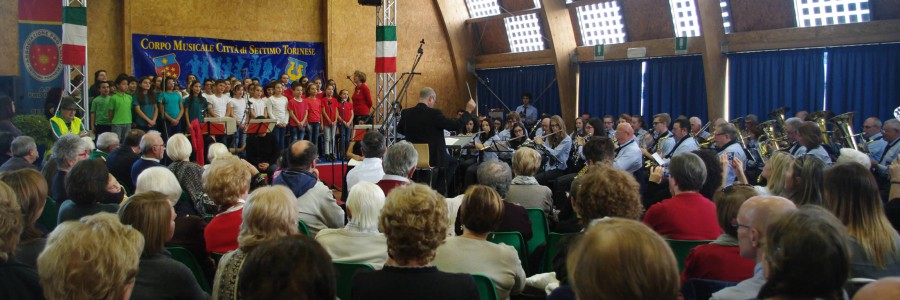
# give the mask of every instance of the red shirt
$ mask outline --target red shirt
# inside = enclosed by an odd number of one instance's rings
[[[337,115],[337,110],[340,105],[336,98],[331,98],[324,98],[320,101],[322,101],[322,107],[324,114],[328,116],[328,118],[323,117],[323,121],[324,125],[328,126],[332,126],[335,122]],[[329,119],[331,120],[329,123]]]
[[[284,96],[288,99],[292,99],[294,98],[292,90],[288,87],[290,86],[285,86],[282,95]]]
[[[354,112],[352,102],[348,101],[345,102],[341,103],[340,102],[339,107],[340,115],[342,120],[346,122],[352,122],[351,118]]]
[[[242,208],[235,211],[220,214],[211,220],[204,230],[204,234],[207,252],[224,253],[238,249],[238,244],[237,240],[240,227],[242,220]]]
[[[652,206],[648,209],[644,217],[643,222],[665,238],[679,240],[715,240],[721,233],[717,220],[715,204],[698,193],[688,192],[679,194]]]
[[[303,101],[308,103],[308,107],[309,113],[308,122],[313,123],[317,123],[321,122],[322,106],[322,100],[316,97],[308,97]]]
[[[299,101],[292,99],[288,102],[287,109],[289,112],[293,112],[296,117],[297,121],[301,121],[301,123],[309,110],[308,103],[307,101]],[[292,118],[289,118],[289,126],[295,127],[300,125]]]
[[[681,275],[681,282],[683,283],[688,279],[695,278],[734,282],[739,282],[747,279],[753,276],[755,263],[753,260],[741,257],[739,253],[740,251],[739,246],[727,246],[711,244],[694,247],[686,258],[685,267]]]
[[[353,111],[356,116],[368,115],[370,114],[370,110],[373,104],[370,90],[365,83],[360,83],[356,88],[351,98],[353,105]]]

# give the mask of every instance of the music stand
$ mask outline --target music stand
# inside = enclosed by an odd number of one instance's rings
[[[249,121],[247,129],[245,133],[253,135],[251,134],[271,133],[275,127],[274,124],[276,123],[275,119],[251,119]]]
[[[228,117],[224,117],[222,118],[205,118],[204,123],[200,124],[201,129],[201,133],[205,135],[231,135],[235,133],[236,129],[235,119]]]

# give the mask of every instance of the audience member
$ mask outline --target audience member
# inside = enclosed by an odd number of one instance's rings
[[[152,167],[163,166],[160,162],[164,155],[165,151],[165,144],[159,132],[154,131],[150,131],[143,136],[140,143],[141,158],[133,163],[131,171],[131,180],[136,183],[138,176],[146,169]]]
[[[379,221],[379,229],[386,235],[389,258],[382,270],[366,272],[361,270],[353,277],[351,294],[354,299],[475,299],[479,297],[473,278],[467,274],[444,273],[431,264],[437,248],[444,242],[448,230],[447,207],[442,196],[428,187],[420,184],[412,184],[395,188],[385,202]]]
[[[242,299],[241,295],[237,293],[241,271],[248,255],[258,246],[263,243],[277,238],[298,234],[298,227],[299,217],[296,204],[290,190],[281,186],[274,186],[261,188],[251,194],[243,211],[243,220],[238,237],[239,248],[226,254],[220,259],[214,282],[213,293],[213,299]]]
[[[170,254],[165,248],[165,243],[172,238],[176,226],[174,209],[165,194],[153,191],[145,192],[138,192],[126,201],[117,213],[123,225],[129,225],[140,232],[145,242],[139,265],[139,269],[131,299],[205,299],[209,296],[201,290],[200,286],[191,272],[185,265],[172,259]]]
[[[717,226],[715,204],[697,192],[701,188],[707,177],[707,172],[702,160],[696,155],[692,153],[683,153],[672,158],[669,164],[669,172],[668,183],[673,197],[650,207],[643,219],[644,223],[661,235],[669,239],[684,240],[715,240],[721,233],[721,229]]]
[[[559,210],[558,218],[561,222],[565,222],[576,217],[571,203],[573,202],[565,197],[566,192],[570,190],[569,198],[573,197],[577,192],[577,188],[572,187],[577,177],[579,177],[601,166],[612,166],[616,155],[613,140],[603,135],[589,137],[582,149],[582,153],[586,162],[584,168],[577,173],[567,175],[557,180],[556,190],[553,191],[554,200],[554,204]],[[587,125],[589,134],[595,132],[594,126],[602,126],[598,119],[594,119]],[[582,230],[579,226],[578,231]]]
[[[363,181],[354,186],[350,191],[346,205],[349,219],[347,225],[339,229],[326,228],[319,231],[315,238],[327,251],[333,261],[340,262],[364,263],[372,265],[376,269],[381,269],[388,258],[385,235],[378,231],[378,218],[386,197],[379,187],[374,184]]]
[[[124,140],[124,144],[108,155],[106,163],[107,168],[112,175],[123,184],[128,191],[134,191],[134,182],[131,176],[132,167],[135,162],[140,159],[140,148],[139,144],[145,132],[139,129],[129,130]]]
[[[892,299],[900,299],[900,277],[885,277],[867,284],[863,287],[853,296],[853,300],[869,300]]]
[[[363,137],[361,144],[361,148],[364,158],[361,163],[348,171],[346,175],[347,192],[356,184],[363,181],[367,182],[376,183],[385,175],[382,164],[383,164],[382,157],[385,153],[385,140],[383,135],[376,131],[369,131]]]
[[[492,159],[480,164],[477,171],[478,177],[478,184],[484,185],[492,188],[499,194],[502,199],[506,199],[512,175],[509,165],[496,159]],[[533,234],[531,226],[531,222],[524,207],[520,205],[504,200],[503,218],[499,226],[496,231],[507,232],[516,231],[522,234],[525,241],[530,240]],[[455,231],[456,235],[462,235],[462,222],[460,222],[460,215],[457,211],[455,218]]]
[[[552,192],[547,186],[539,185],[535,176],[540,168],[541,162],[541,154],[534,149],[526,147],[522,147],[515,151],[512,161],[513,171],[516,176],[511,180],[511,184],[506,198],[508,202],[514,203],[522,206],[526,208],[538,208],[543,210],[546,216],[553,216],[553,205]]]
[[[249,192],[250,184],[250,173],[248,169],[241,161],[234,159],[224,159],[211,164],[209,169],[202,176],[204,190],[218,207],[217,215],[213,218],[205,228],[204,235],[207,252],[218,253],[225,253],[238,248],[238,234],[242,221],[242,214],[245,200]]]
[[[440,271],[458,273],[481,274],[490,277],[496,288],[499,299],[509,299],[510,295],[520,293],[525,285],[525,273],[517,252],[511,245],[497,244],[487,241],[488,235],[497,229],[502,220],[504,205],[498,193],[489,187],[481,185],[473,185],[466,190],[460,209],[460,219],[464,226],[462,235],[448,238],[443,245],[437,248],[433,263]]]
[[[733,226],[732,221],[737,217],[739,208],[747,199],[759,195],[753,187],[742,185],[732,185],[716,193],[714,199],[719,227],[724,232],[711,243],[698,246],[692,249],[685,260],[684,269],[681,274],[681,283],[694,278],[733,282],[745,280],[753,276],[754,260],[741,257],[737,237],[737,228]]]
[[[211,164],[218,160],[232,158],[233,156],[226,145],[222,143],[212,143],[209,147],[207,154],[208,163]]]
[[[39,157],[36,144],[34,139],[28,136],[19,136],[11,141],[10,148],[11,157],[5,162],[0,165],[0,172],[7,172],[14,171],[26,168],[37,170],[37,167],[33,164]]]
[[[0,173],[0,181],[9,186],[14,193],[15,198],[21,211],[21,217],[24,222],[23,229],[19,238],[17,247],[15,253],[15,258],[20,262],[33,268],[37,268],[37,258],[46,245],[46,228],[41,229],[36,226],[36,222],[43,212],[47,200],[48,188],[47,184],[39,172],[32,169],[20,169],[22,170]],[[13,200],[11,196],[8,200]]]
[[[246,145],[246,160],[254,166],[261,172],[265,173],[270,181],[273,176],[277,168],[277,161],[280,154],[280,149],[273,134],[264,132],[249,136]]]
[[[77,220],[85,216],[103,212],[116,213],[119,208],[119,204],[124,199],[125,193],[123,189],[107,171],[104,163],[98,160],[82,160],[75,165],[65,178],[65,184],[68,197],[59,205],[58,224],[71,220]]]
[[[277,238],[261,244],[246,257],[243,267],[238,278],[237,290],[243,299],[252,300],[275,299],[335,299],[336,291],[336,284],[334,271],[327,253],[319,244],[304,235],[292,235]]]
[[[792,213],[788,213],[768,226],[767,234],[763,243],[764,272],[766,276],[766,281],[759,291],[758,299],[845,299],[843,286],[849,278],[851,254],[847,229],[831,214],[821,206],[807,205]]]
[[[34,265],[28,265],[18,260],[17,244],[20,240],[20,235],[24,235],[23,228],[28,226],[27,219],[23,220],[19,202],[16,201],[16,194],[6,184],[0,183],[0,280],[0,298],[7,299],[44,299],[42,292],[38,273]]]
[[[785,173],[785,189],[790,196],[789,198],[799,206],[807,204],[823,205],[822,192],[823,171],[825,166],[824,162],[820,159],[811,155],[804,155],[796,158],[789,171]]]
[[[390,191],[399,186],[411,183],[411,178],[415,170],[418,159],[418,154],[413,145],[406,141],[400,141],[391,145],[386,152],[382,164],[385,175],[376,183],[381,189],[386,196]]]
[[[68,134],[60,137],[54,144],[51,150],[53,157],[56,162],[57,171],[54,176],[51,182],[49,182],[50,188],[50,196],[59,202],[69,198],[66,189],[65,179],[71,168],[78,162],[88,157],[89,153],[85,144],[77,135],[72,134]]]
[[[756,297],[766,280],[763,270],[764,252],[763,246],[769,226],[782,216],[797,210],[796,205],[788,199],[777,196],[755,196],[745,201],[741,206],[736,217],[732,222],[732,226],[736,228],[741,257],[755,260],[756,264],[753,270],[753,277],[743,281],[732,287],[725,288],[713,294],[711,299],[750,299]]]
[[[187,137],[179,133],[171,136],[167,142],[166,153],[173,162],[167,167],[175,176],[183,192],[187,194],[187,199],[179,199],[175,207],[177,215],[191,215],[203,217],[210,217],[215,215],[217,209],[215,204],[203,190],[202,181],[203,168],[197,164],[189,161],[190,156],[192,151],[192,147]]]
[[[707,171],[707,175],[712,174],[720,174],[717,176],[707,176],[702,186],[699,191],[699,193],[708,199],[712,199],[717,191],[721,190],[724,186],[725,178],[725,167],[722,163],[719,158],[713,150],[705,149],[700,149],[692,151],[692,152],[702,159],[704,165]]]
[[[120,146],[120,142],[119,137],[114,133],[110,132],[106,132],[97,136],[97,146],[95,150],[90,153],[89,159],[99,159],[105,163],[109,154],[111,153]]]
[[[80,220],[61,223],[49,236],[46,247],[38,259],[38,269],[45,298],[50,300],[63,299],[96,299],[109,300],[130,299],[138,272],[139,260],[145,244],[141,233],[129,226],[122,225],[115,215],[107,213],[84,217]]]
[[[327,228],[341,228],[344,224],[344,212],[338,204],[331,190],[318,179],[318,173],[315,168],[315,161],[317,157],[317,150],[316,145],[304,140],[300,140],[291,144],[287,160],[288,169],[283,172],[272,182],[277,185],[284,185],[292,191],[297,200],[301,220],[305,222],[313,236],[321,230]]]

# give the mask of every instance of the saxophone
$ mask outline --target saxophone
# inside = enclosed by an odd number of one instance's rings
[[[659,153],[659,145],[661,145],[664,141],[672,136],[673,135],[666,135],[661,137],[660,137],[652,147],[654,149],[653,153]],[[647,168],[656,167],[654,166],[659,166],[658,162],[656,162],[656,160],[652,158],[648,158],[645,163],[644,166]]]

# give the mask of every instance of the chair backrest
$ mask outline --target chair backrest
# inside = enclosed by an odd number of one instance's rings
[[[528,208],[526,211],[531,222],[532,232],[533,234],[531,239],[527,241],[528,249],[528,253],[533,253],[538,246],[546,243],[549,229],[547,218],[543,210],[539,208]]]
[[[430,150],[428,144],[423,144],[415,143],[413,145],[418,155],[418,160],[415,168],[420,168],[424,169],[433,167],[430,164]]]
[[[713,293],[728,287],[735,286],[738,282],[730,282],[713,280],[693,278],[684,282],[681,288],[681,292],[684,296],[684,300],[709,300]]]
[[[679,271],[680,273],[684,268],[685,260],[688,255],[693,248],[702,245],[712,242],[708,240],[679,240],[665,239],[672,250],[678,263]]]
[[[337,287],[337,296],[341,299],[351,299],[351,291],[352,279],[356,272],[361,269],[374,270],[374,269],[370,264],[342,262],[332,262],[335,272]]]
[[[196,259],[191,252],[184,248],[180,247],[165,247],[167,251],[171,253],[173,259],[183,264],[189,268],[200,286],[205,292],[210,293],[211,289],[208,282],[203,273],[203,271]]]
[[[309,237],[314,237],[310,235],[310,232],[307,225],[306,225],[304,221],[300,220],[298,223],[298,231],[303,234]]]
[[[557,254],[559,249],[558,245],[562,238],[571,234],[567,234],[551,232],[548,237],[546,244],[545,255],[543,261],[543,265],[542,272],[553,272],[552,262],[554,258]]]
[[[496,287],[491,278],[484,275],[478,274],[472,274],[475,281],[478,292],[479,292],[480,300],[498,300],[498,293],[497,295]]]
[[[58,214],[59,208],[56,201],[51,197],[47,196],[44,208],[42,213],[37,220],[36,223],[42,225],[50,231],[54,230],[58,223]]]
[[[488,241],[498,244],[505,244],[514,247],[517,252],[522,265],[524,270],[528,270],[528,257],[527,246],[520,232],[514,231],[509,232],[494,232],[488,235]]]

